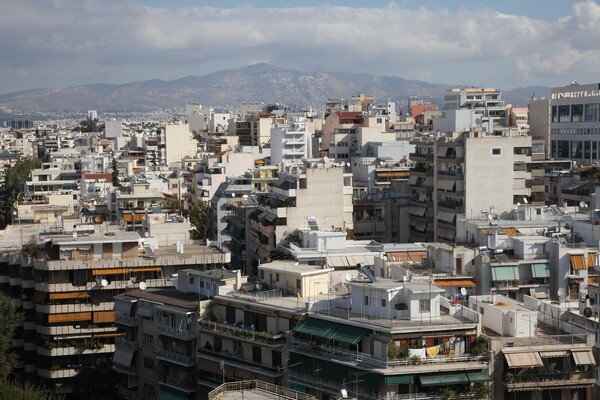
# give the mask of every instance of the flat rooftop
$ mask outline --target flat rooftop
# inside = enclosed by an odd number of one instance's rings
[[[230,382],[226,383],[209,393],[208,400],[225,400],[229,399],[236,400],[240,399],[251,400],[271,400],[269,399],[290,400],[294,399],[301,400],[317,400],[314,396],[294,391],[286,388],[261,381],[255,380],[250,381]]]

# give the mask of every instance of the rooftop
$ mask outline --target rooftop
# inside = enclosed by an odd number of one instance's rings
[[[119,296],[123,296],[123,298],[140,300],[139,299],[171,305],[187,309],[197,309],[199,306],[199,295],[195,293],[187,293],[181,292],[173,288],[149,288],[145,290],[135,289],[128,290]]]
[[[208,400],[215,400],[238,399],[242,398],[246,400],[262,400],[277,399],[284,400],[288,399],[307,400],[315,400],[315,397],[261,381],[255,380],[250,381],[230,382],[222,385],[209,393]]]

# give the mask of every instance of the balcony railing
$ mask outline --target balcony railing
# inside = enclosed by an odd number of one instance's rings
[[[260,381],[251,380],[253,381],[228,382],[211,391],[208,395],[208,399],[211,400],[218,399],[221,394],[228,391],[234,391],[242,393],[246,390],[258,389],[259,391],[268,393],[273,395],[273,398],[278,398],[282,396],[285,398],[291,398],[299,400],[307,400],[314,399],[314,397],[309,395],[293,391],[287,388]]]
[[[185,391],[190,392],[196,391],[197,385],[196,381],[190,378],[179,378],[167,376],[163,375],[158,378],[159,383],[165,385],[171,386]]]
[[[137,317],[128,316],[123,314],[115,314],[115,323],[118,323],[123,325],[132,326],[138,326],[139,321]]]
[[[181,330],[176,327],[161,324],[157,324],[156,328],[159,332],[167,335],[173,337],[186,340],[191,340],[195,339],[197,335],[196,332],[197,331],[184,329]]]
[[[254,330],[237,327],[232,325],[215,322],[212,322],[204,320],[198,320],[199,329],[203,329],[247,339],[261,341],[269,343],[285,343],[286,338],[285,334],[274,334],[267,332],[258,332]]]
[[[294,339],[290,339],[291,349],[297,350],[322,353],[328,355],[352,360],[361,364],[379,367],[392,367],[410,365],[414,365],[414,361],[409,357],[390,360],[377,357],[367,353],[353,352],[342,349],[323,346],[312,346],[308,343]],[[487,355],[483,355],[463,354],[465,355],[447,356],[441,355],[434,358],[427,358],[420,361],[420,364],[439,364],[443,363],[474,362],[489,360]]]
[[[133,341],[123,338],[118,338],[116,339],[115,340],[115,346],[121,348],[127,349],[134,350],[138,349],[139,346],[137,342]]]
[[[184,354],[177,353],[165,350],[160,349],[156,351],[156,356],[174,362],[181,365],[188,366],[196,366],[196,356],[188,356]]]

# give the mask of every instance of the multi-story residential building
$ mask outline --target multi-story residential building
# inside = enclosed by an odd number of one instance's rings
[[[366,277],[345,283],[351,291],[347,298],[330,299],[331,307],[318,308],[304,316],[292,331],[290,341],[289,384],[317,397],[338,395],[341,388],[349,395],[362,399],[436,398],[442,395],[462,396],[479,399],[487,398],[488,366],[488,355],[477,346],[479,314],[440,296],[443,290],[429,283],[403,282]]]
[[[501,96],[501,91],[491,88],[454,88],[448,90],[444,97],[444,108],[440,116],[434,119],[434,131],[443,132],[458,132],[469,131],[475,129],[481,129],[489,133],[496,131],[500,127],[504,127],[509,125],[507,106],[504,103]]]
[[[308,159],[312,151],[310,147],[311,143],[310,138],[306,129],[306,123],[298,121],[294,121],[285,125],[281,125],[271,128],[271,164],[276,165],[283,163],[287,165],[302,163],[302,159]]]
[[[33,196],[50,194],[55,193],[60,193],[64,194],[68,192],[77,194],[79,188],[78,181],[80,177],[80,172],[75,169],[75,164],[71,162],[55,162],[51,163],[44,163],[41,168],[35,169],[31,171],[28,177],[23,184],[23,191],[25,198],[29,195]]]
[[[489,397],[496,400],[545,398],[592,399],[597,398],[595,373],[596,359],[593,348],[595,337],[579,324],[567,317],[569,313],[560,303],[526,297],[522,303],[500,295],[486,295],[469,297],[469,308],[479,311],[482,318],[483,339],[494,358],[489,362],[491,379]]]
[[[160,160],[163,165],[168,165],[179,162],[186,156],[195,156],[197,153],[197,141],[192,136],[188,124],[168,124],[160,129],[159,138],[160,136],[159,144]]]
[[[550,102],[550,158],[569,159],[578,163],[592,163],[600,161],[600,152],[598,146],[598,139],[600,132],[600,115],[599,111],[600,97],[600,85],[596,83],[592,84],[579,84],[574,80],[570,86],[552,88]],[[543,110],[541,110],[539,118],[544,118]]]
[[[531,159],[531,138],[508,130],[500,135],[477,131],[449,134],[438,137],[422,137],[415,141],[416,151],[410,156],[414,164],[409,182],[411,190],[411,206],[410,211],[411,241],[454,241],[456,232],[456,217],[460,214],[472,219],[484,212],[497,214],[511,211],[516,203],[527,201],[531,193],[530,183],[531,175],[527,167]]]
[[[230,261],[228,254],[203,246],[186,246],[185,252],[176,250],[175,246],[156,246],[157,240],[151,237],[143,238],[136,232],[113,231],[106,225],[81,224],[73,220],[63,222],[63,229],[55,223],[48,225],[14,225],[2,232],[2,250],[0,258],[0,280],[3,290],[24,307],[25,314],[22,329],[13,344],[23,361],[17,372],[32,381],[46,385],[58,393],[71,393],[79,369],[97,366],[100,360],[111,357],[118,334],[114,325],[113,296],[136,286],[142,282],[145,287],[171,287],[171,276],[182,269],[224,265]],[[102,227],[101,232],[95,231],[94,227]]]

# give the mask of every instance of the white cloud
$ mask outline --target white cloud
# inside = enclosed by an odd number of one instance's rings
[[[559,85],[576,76],[580,82],[592,82],[598,79],[594,66],[600,59],[600,6],[592,1],[573,4],[572,13],[554,21],[541,21],[518,15],[506,15],[490,9],[449,11],[445,9],[407,9],[400,3],[392,3],[386,8],[358,8],[326,6],[291,8],[255,8],[249,7],[220,9],[207,7],[170,8],[153,8],[119,0],[53,1],[29,1],[11,0],[3,4],[3,14],[13,16],[0,24],[0,48],[4,49],[0,63],[0,87],[3,92],[31,88],[98,82],[123,82],[150,78],[173,79],[186,75],[199,75],[220,69],[240,67],[256,60],[266,60],[275,65],[303,70],[325,70],[378,73],[445,83],[466,83],[492,85],[507,89],[520,85],[534,84]]]

